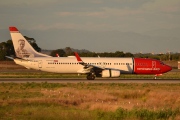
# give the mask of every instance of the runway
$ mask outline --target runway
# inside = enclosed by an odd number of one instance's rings
[[[157,80],[151,79],[100,79],[90,80],[75,78],[65,78],[67,79],[59,78],[0,78],[0,83],[24,83],[31,82],[40,83],[44,82],[51,83],[166,83],[173,84],[171,83],[175,84],[180,83],[180,79],[155,79]]]

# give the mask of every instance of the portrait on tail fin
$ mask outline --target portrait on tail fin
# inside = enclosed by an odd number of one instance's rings
[[[19,39],[18,42],[18,48],[16,50],[16,56],[20,58],[34,57],[33,56],[33,54],[29,53],[25,48],[25,40],[21,39]]]
[[[42,57],[51,57],[51,56],[37,52],[32,46],[20,32],[17,28],[12,26],[13,27],[9,27],[10,33],[12,40],[14,48],[16,55],[16,57],[23,58],[27,58]]]

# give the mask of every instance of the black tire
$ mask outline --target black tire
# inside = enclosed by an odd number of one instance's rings
[[[91,75],[91,80],[94,80],[95,78],[95,76],[93,75]]]
[[[90,74],[91,75],[87,75],[86,79],[87,77],[87,80],[94,80],[95,78],[95,76]]]
[[[90,77],[90,75],[87,75],[86,79],[87,77],[87,81],[88,80],[92,79]]]

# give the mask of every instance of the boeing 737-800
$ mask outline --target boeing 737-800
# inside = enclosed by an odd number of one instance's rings
[[[75,57],[52,57],[48,55],[43,54],[36,51],[33,48],[23,36],[16,27],[9,27],[9,28],[13,43],[16,56],[16,57],[12,59],[16,62],[15,63],[23,66],[29,69],[34,69],[48,72],[63,73],[72,73],[83,74],[87,74],[87,79],[90,80],[94,80],[96,76],[97,77],[120,77],[121,74],[150,74],[159,75],[167,72],[173,69],[169,66],[158,60],[153,59],[139,58],[117,58],[89,57],[80,57],[75,51]]]

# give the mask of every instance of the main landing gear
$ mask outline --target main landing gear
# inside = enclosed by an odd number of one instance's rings
[[[86,78],[88,79],[86,80],[94,80],[95,78],[95,74],[93,73],[89,73]]]

